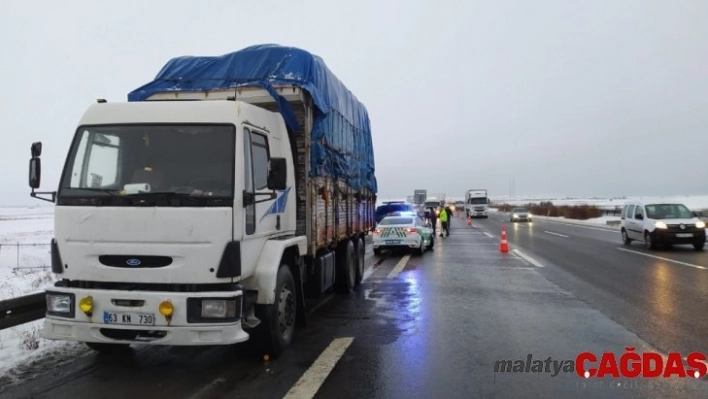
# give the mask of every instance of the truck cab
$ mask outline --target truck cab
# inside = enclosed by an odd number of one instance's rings
[[[52,270],[60,279],[47,293],[47,315],[43,332],[44,338],[85,342],[92,348],[103,352],[134,343],[158,345],[228,345],[249,340],[253,334],[262,337],[266,352],[277,357],[292,343],[296,325],[304,325],[306,297],[316,298],[332,290],[348,294],[362,281],[364,262],[364,238],[374,225],[375,182],[370,132],[365,108],[328,70],[321,59],[299,49],[264,44],[219,57],[179,57],[170,61],[154,81],[130,93],[128,103],[111,103],[101,100],[88,108],[78,123],[56,192],[35,192],[41,182],[41,143],[33,143],[30,164],[31,196],[56,202]],[[285,78],[318,69],[327,79],[295,84]],[[223,76],[226,70],[235,75],[215,87],[214,76]],[[272,73],[273,65],[281,66],[282,82]],[[335,156],[339,170],[331,168]]]
[[[466,192],[465,206],[465,210],[467,218],[488,218],[488,210],[489,200],[486,189],[471,189]]]

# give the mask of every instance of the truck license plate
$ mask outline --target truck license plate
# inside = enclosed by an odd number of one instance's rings
[[[386,244],[390,245],[395,244],[400,244],[401,241],[399,240],[386,240]]]
[[[678,236],[676,237],[681,238],[686,238],[691,237],[694,235],[691,233],[680,233],[676,235]]]
[[[155,323],[155,317],[153,314],[139,313],[115,312],[110,312],[104,311],[104,324],[136,325],[142,325],[153,326]]]

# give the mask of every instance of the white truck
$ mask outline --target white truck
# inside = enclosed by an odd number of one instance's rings
[[[466,192],[465,201],[465,206],[466,216],[469,218],[478,218],[476,217],[488,218],[488,209],[489,199],[486,189],[471,189]]]
[[[425,203],[424,202],[425,209],[432,208],[436,211],[436,215],[439,215],[440,208],[444,207],[445,203],[445,194],[434,194],[427,197]]]
[[[134,343],[178,346],[227,345],[258,338],[271,356],[279,356],[292,342],[296,326],[304,325],[306,297],[318,297],[331,290],[348,293],[361,282],[364,272],[365,236],[375,225],[376,184],[370,125],[367,110],[330,71],[319,57],[300,49],[270,45],[258,45],[218,57],[180,57],[170,60],[153,81],[128,94],[128,103],[109,103],[102,99],[86,110],[75,132],[57,192],[39,192],[41,142],[33,143],[29,179],[33,197],[55,202],[55,236],[51,244],[52,270],[60,280],[46,292],[47,311],[42,336],[49,339],[81,341],[97,351],[108,351]]]
[[[412,201],[418,213],[418,217],[425,218],[425,207],[424,205],[427,198],[427,190],[418,189],[414,191],[413,201]]]

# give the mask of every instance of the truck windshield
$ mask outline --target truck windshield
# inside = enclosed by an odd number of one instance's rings
[[[487,198],[470,198],[469,200],[469,204],[479,205],[486,204],[487,204]]]
[[[74,199],[107,198],[124,199],[142,197],[150,197],[166,199],[190,197],[210,199],[234,199],[235,129],[233,125],[106,125],[100,126],[83,126],[78,129],[65,168],[57,197],[70,201]],[[130,205],[130,201],[109,201],[108,205]]]

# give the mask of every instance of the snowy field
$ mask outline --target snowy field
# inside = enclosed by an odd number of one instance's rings
[[[2,207],[0,211],[0,300],[42,291],[53,284],[54,278],[50,269],[50,244],[53,234],[53,207],[14,208]],[[14,379],[33,374],[37,368],[47,369],[57,365],[63,360],[69,359],[88,351],[84,346],[73,343],[49,341],[39,338],[39,332],[44,321],[40,320],[0,331],[0,387]]]
[[[626,201],[633,200],[638,200],[656,202],[677,202],[682,203],[690,209],[694,211],[708,210],[708,195],[698,195],[694,196],[677,196],[655,197],[642,197],[614,198],[555,198],[551,197],[547,198],[532,197],[512,199],[507,197],[492,197],[492,201],[499,203],[507,203],[511,205],[524,205],[530,203],[537,203],[545,201],[551,201],[555,206],[570,205],[593,205],[605,209],[611,209],[617,207],[621,207]]]

